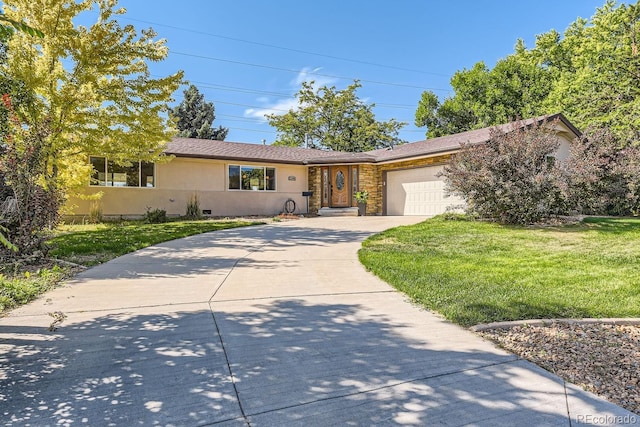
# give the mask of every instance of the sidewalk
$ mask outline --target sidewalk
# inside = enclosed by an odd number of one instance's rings
[[[356,258],[359,245],[369,234],[397,225],[417,222],[419,218],[382,217],[318,218],[199,235],[148,248],[84,272],[63,287],[0,320],[0,412],[4,425],[253,425],[582,425],[640,425],[640,417],[566,383],[541,369],[499,349],[470,332],[408,303],[406,298],[364,270]],[[47,330],[53,319],[46,313],[62,311],[67,317],[54,333]]]

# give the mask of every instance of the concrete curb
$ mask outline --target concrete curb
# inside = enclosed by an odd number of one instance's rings
[[[561,319],[535,319],[499,322],[494,322],[486,324],[480,324],[470,327],[469,330],[473,332],[480,332],[495,329],[510,329],[517,326],[549,326],[555,323],[574,324],[600,324],[623,325],[640,325],[640,318],[595,318],[573,319]]]

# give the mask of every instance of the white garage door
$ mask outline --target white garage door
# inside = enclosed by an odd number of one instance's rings
[[[411,215],[430,216],[444,213],[448,206],[459,206],[465,203],[462,199],[454,196],[446,196],[443,179],[435,175],[442,170],[444,166],[427,167],[387,172],[386,197],[387,215]]]

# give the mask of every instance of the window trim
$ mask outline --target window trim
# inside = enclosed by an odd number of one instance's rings
[[[230,163],[226,165],[226,191],[236,192],[234,191],[247,192],[277,192],[277,168],[273,166],[258,165],[234,163]],[[242,168],[252,168],[256,169],[261,168],[263,171],[263,180],[264,188],[255,190],[242,188]],[[230,188],[231,183],[230,174],[230,169],[233,167],[239,167],[239,183],[238,181],[239,188]],[[267,169],[273,169],[273,189],[268,189]]]

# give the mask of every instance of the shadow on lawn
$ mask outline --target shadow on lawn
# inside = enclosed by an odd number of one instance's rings
[[[12,326],[8,317],[0,325],[0,402],[3,421],[9,425],[207,425],[233,421],[239,426],[244,421],[229,374],[227,361],[215,326],[220,328],[231,369],[235,377],[242,406],[248,420],[256,425],[428,425],[565,424],[566,408],[562,385],[553,381],[543,371],[537,372],[537,390],[525,390],[516,386],[515,375],[520,368],[514,357],[497,353],[432,350],[400,333],[405,326],[366,313],[360,305],[314,304],[293,299],[268,303],[257,303],[238,311],[222,304],[216,306],[215,323],[210,310],[171,313],[91,315],[87,313],[73,313],[55,334],[40,328]],[[551,384],[554,391],[538,392]]]

